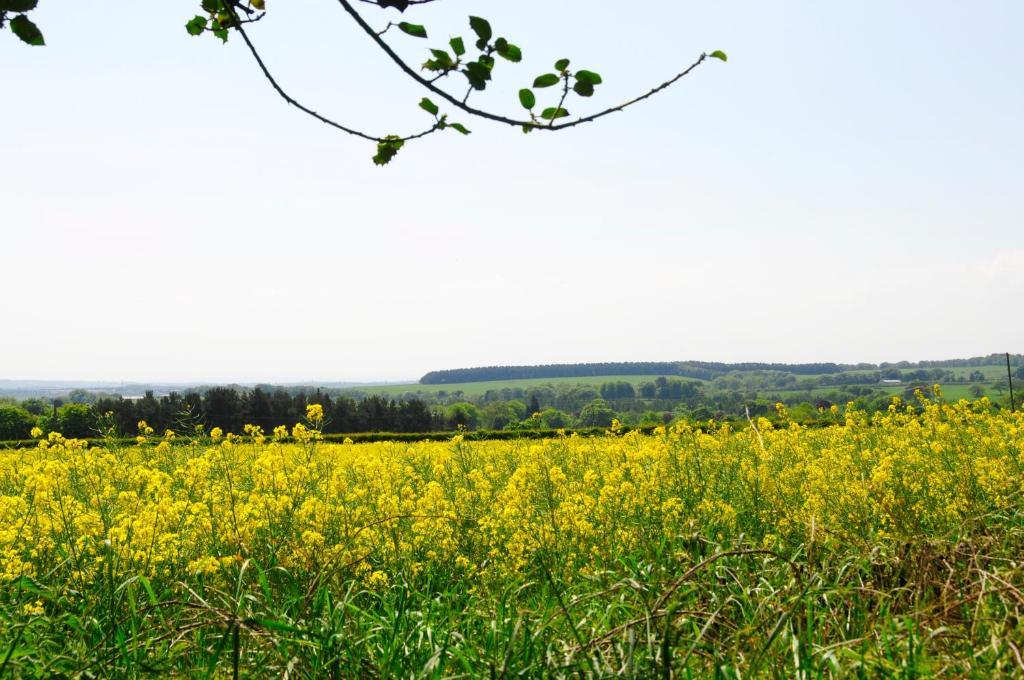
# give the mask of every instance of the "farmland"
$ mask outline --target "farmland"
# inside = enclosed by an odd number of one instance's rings
[[[504,390],[526,390],[543,386],[564,387],[596,387],[609,382],[624,381],[638,388],[642,383],[654,381],[656,375],[606,375],[599,376],[562,377],[483,381],[434,385],[417,383],[393,383],[377,385],[365,385],[339,390],[342,392],[382,396],[395,398],[410,394],[430,395],[435,397],[457,395],[467,398],[480,398],[490,391],[500,392]],[[950,396],[968,398],[967,389],[970,384],[986,385],[1006,378],[1006,368],[999,365],[973,365],[951,370],[958,382],[937,381]],[[878,386],[877,380],[873,380],[871,375],[862,371],[846,371],[832,375],[860,377],[850,384]],[[906,385],[882,385],[878,388],[890,394],[902,390]],[[808,391],[803,388],[772,388],[779,393]],[[979,380],[970,381],[970,375],[975,372],[981,373],[983,377]],[[801,378],[819,378],[826,374],[801,375]],[[695,378],[686,378],[701,383],[711,382]],[[812,388],[823,393],[827,388]]]
[[[992,676],[1024,673],[1020,655],[1024,539],[1022,414],[993,409],[985,399],[973,404],[923,400],[874,414],[836,410],[830,427],[805,429],[779,411],[775,425],[764,418],[703,432],[681,422],[647,436],[610,429],[603,437],[500,442],[337,444],[319,442],[323,410],[311,404],[304,422],[268,434],[250,426],[242,437],[215,431],[187,443],[140,422],[136,445],[92,447],[51,433],[33,449],[0,451],[0,572],[8,585],[0,602],[2,673],[31,678],[83,672],[106,676],[155,674],[316,677],[706,676]]]

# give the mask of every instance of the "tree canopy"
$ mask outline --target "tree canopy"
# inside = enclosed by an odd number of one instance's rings
[[[440,0],[357,0],[381,10],[396,10],[400,18],[376,29],[356,7],[356,0],[336,0],[350,20],[354,22],[394,65],[431,95],[422,97],[417,105],[432,118],[420,130],[399,134],[361,131],[320,113],[290,96],[270,71],[246,27],[267,17],[266,0],[199,0],[199,12],[186,22],[185,31],[195,37],[209,36],[226,44],[233,31],[241,39],[272,88],[289,104],[305,114],[337,130],[376,143],[375,164],[387,165],[408,142],[448,129],[467,136],[472,130],[452,117],[465,115],[521,129],[523,133],[563,131],[626,109],[670,87],[710,58],[728,60],[722,50],[701,53],[693,62],[662,83],[622,103],[585,115],[573,115],[575,97],[588,99],[604,81],[599,71],[576,67],[569,58],[559,58],[550,69],[526,81],[518,91],[518,105],[525,112],[517,116],[478,108],[468,102],[473,93],[485,90],[492,81],[499,61],[517,65],[523,58],[523,48],[495,31],[488,19],[470,15],[467,35],[451,37],[445,44],[433,45],[426,25],[404,20],[406,10],[416,10]],[[45,46],[43,32],[30,17],[40,0],[0,0],[0,30],[6,27],[24,43],[34,46]],[[391,35],[428,41],[428,57],[417,69],[399,56],[388,40]]]

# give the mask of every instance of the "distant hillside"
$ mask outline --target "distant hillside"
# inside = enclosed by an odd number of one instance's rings
[[[647,375],[674,376],[708,380],[734,372],[773,371],[802,375],[824,375],[859,370],[950,368],[965,366],[999,365],[1005,362],[1005,354],[993,354],[983,357],[930,361],[845,364],[829,363],[816,363],[796,364],[747,362],[743,363],[730,363],[691,361],[665,362],[616,362],[538,365],[528,366],[496,366],[440,370],[427,373],[418,382],[424,385],[455,384],[474,382],[532,379],[629,375]],[[1011,355],[1011,365],[1018,366],[1024,364],[1024,355]]]

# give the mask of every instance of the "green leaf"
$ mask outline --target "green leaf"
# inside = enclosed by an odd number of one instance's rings
[[[197,14],[193,19],[188,22],[185,26],[188,33],[193,36],[197,36],[202,34],[206,28],[208,19]]]
[[[457,57],[464,55],[466,51],[462,37],[455,37],[450,40],[449,43],[453,51]]]
[[[454,67],[455,63],[451,58],[448,52],[438,49],[430,49],[431,52],[440,66],[448,68]]]
[[[528,110],[533,108],[536,103],[536,97],[532,90],[525,88],[519,90],[519,100],[522,106]]]
[[[568,116],[569,112],[563,108],[548,107],[541,114],[541,118],[547,120],[551,120]]]
[[[228,30],[225,28],[219,28],[212,31],[215,37],[220,38],[224,44],[228,41]]]
[[[602,83],[603,81],[601,76],[595,72],[587,70],[580,70],[574,74],[577,80],[581,80],[589,83],[592,85],[597,85]]]
[[[561,78],[557,75],[548,73],[537,77],[533,83],[533,87],[538,88],[543,88],[552,86],[558,83]]]
[[[214,14],[218,12],[222,9],[221,4],[219,0],[202,0],[201,5],[203,10],[211,14]]]
[[[449,125],[464,135],[468,135],[472,132],[463,125],[459,123],[450,123]]]
[[[27,12],[35,9],[38,3],[38,0],[0,0],[0,12]]]
[[[428,98],[424,97],[419,104],[420,108],[435,116],[439,113],[439,107]]]
[[[558,71],[565,71],[568,67],[571,61],[567,58],[559,59],[555,64],[555,69]]]
[[[506,43],[503,49],[498,48],[498,54],[502,57],[511,62],[516,63],[520,62],[522,59],[522,53],[519,47],[510,43]]]
[[[493,35],[491,27],[488,21],[480,17],[470,16],[469,20],[471,28],[477,35],[479,39],[476,43],[477,48],[483,50]]]
[[[486,66],[478,62],[470,62],[466,64],[465,73],[470,84],[475,90],[485,90],[487,81],[491,80],[491,70]]]
[[[41,32],[37,26],[22,13],[9,21],[9,25],[13,33],[25,43],[34,46],[41,46],[45,45],[45,41]]]
[[[716,50],[709,55],[710,57],[722,60],[723,62],[727,62],[728,60],[726,53],[720,50]]]
[[[377,147],[377,152],[373,157],[373,162],[377,165],[382,166],[388,164],[405,144],[399,137],[391,135],[379,141]]]
[[[408,22],[400,22],[398,26],[400,30],[409,35],[420,38],[427,38],[427,32],[424,26],[410,23]]]
[[[594,91],[594,86],[590,82],[582,80],[577,80],[572,89],[579,95],[585,97],[589,97],[593,95]]]

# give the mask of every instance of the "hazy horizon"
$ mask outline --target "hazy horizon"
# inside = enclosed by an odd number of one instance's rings
[[[250,377],[230,378],[201,377],[193,379],[177,379],[149,378],[124,380],[105,378],[78,378],[72,379],[62,378],[44,379],[20,377],[0,377],[0,386],[6,383],[23,384],[39,383],[44,384],[60,383],[105,386],[144,385],[177,386],[238,384],[243,385],[265,384],[282,385],[327,385],[338,384],[353,385],[415,384],[429,371],[482,367],[466,365],[429,368],[415,376],[358,380],[327,377],[303,378],[290,377],[278,378],[254,378]],[[862,360],[782,361],[768,361],[756,359],[744,359],[720,362],[729,364],[750,363],[783,363],[788,364],[833,363],[842,365],[873,364],[894,364],[906,361],[911,363],[967,359],[1002,354],[1003,352],[994,351],[958,356],[921,358],[885,359],[877,361]],[[690,361],[718,361],[693,357],[686,359],[611,360],[598,363],[625,363],[643,361],[685,362]],[[495,366],[531,366],[540,364],[491,364]],[[592,363],[588,362],[557,362],[562,363]]]

